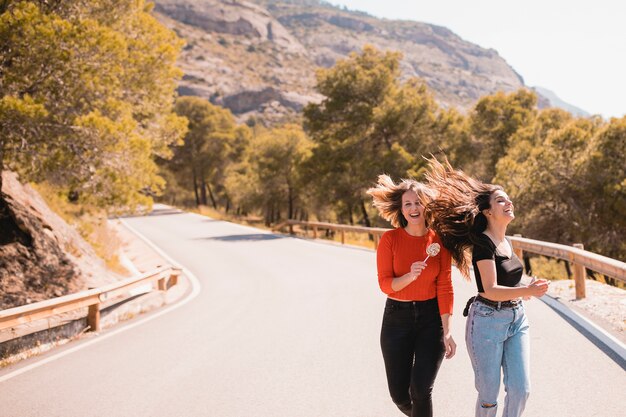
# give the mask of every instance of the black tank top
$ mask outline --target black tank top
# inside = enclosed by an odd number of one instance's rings
[[[523,265],[513,250],[510,258],[497,253],[495,245],[487,235],[480,234],[480,244],[474,244],[472,252],[472,261],[478,292],[484,292],[480,272],[477,266],[477,262],[481,260],[490,259],[495,260],[497,279],[497,284],[502,286],[513,287],[517,286],[521,279],[523,272]],[[510,246],[511,244],[510,240],[506,238]]]

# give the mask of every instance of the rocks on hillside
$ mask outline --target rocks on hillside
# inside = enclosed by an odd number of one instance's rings
[[[201,2],[192,1],[158,0],[155,6],[155,10],[185,24],[199,28],[209,33],[221,33],[261,39],[275,43],[287,52],[296,53],[305,53],[304,49],[296,39],[292,37],[290,33],[264,9],[254,4],[243,1],[213,0],[208,0]]]
[[[284,92],[272,87],[266,87],[258,90],[247,90],[215,100],[216,103],[228,108],[235,114],[247,113],[254,110],[258,110],[271,103],[275,102],[284,107],[299,112],[309,102],[318,100],[318,97],[310,97],[302,96],[292,92]]]
[[[300,13],[302,8],[291,3],[274,1],[271,9],[278,19],[307,49],[313,60],[319,65],[330,66],[338,59],[344,58],[349,52],[361,50],[364,44],[370,44],[382,50],[396,50],[403,53],[402,70],[404,77],[420,77],[426,81],[441,104],[465,110],[481,97],[498,91],[515,91],[524,85],[522,78],[492,49],[486,49],[462,39],[447,28],[419,22],[380,19],[360,13],[344,11],[329,6],[312,8],[306,13]]]
[[[370,44],[382,50],[396,50],[402,52],[404,57],[401,66],[403,77],[421,76],[431,88],[441,105],[467,111],[479,97],[499,91],[514,91],[524,86],[523,80],[494,50],[482,48],[462,39],[446,28],[419,22],[379,19],[360,12],[344,10],[326,3],[309,0],[222,0],[155,0],[157,17],[187,42],[178,63],[186,74],[178,89],[181,95],[197,95],[229,108],[241,119],[253,115],[278,120],[295,116],[306,103],[302,98],[318,101],[323,98],[315,91],[315,67],[327,67]]]
[[[62,219],[49,209],[37,192],[27,185],[21,185],[15,173],[4,171],[2,175],[2,192],[0,202],[0,310],[64,295],[92,287],[103,285],[116,279],[106,269],[103,261],[96,256],[93,250],[72,227],[68,226]]]

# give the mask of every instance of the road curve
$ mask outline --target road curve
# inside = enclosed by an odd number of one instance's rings
[[[275,235],[263,231],[195,215],[168,211],[125,220],[199,280],[198,296],[145,322],[130,321],[114,329],[69,344],[46,355],[28,360],[0,371],[0,417],[204,416],[213,417],[375,417],[400,415],[388,397],[378,338],[385,297],[377,287],[374,251]],[[622,417],[626,408],[626,374],[623,369],[545,304],[537,300],[527,303],[532,329],[532,367],[533,389],[526,412],[527,417]],[[455,272],[454,281],[457,297],[454,320],[454,335],[460,348],[455,358],[445,361],[434,388],[435,416],[472,417],[475,398],[471,368],[463,340],[464,319],[459,312],[474,289]]]

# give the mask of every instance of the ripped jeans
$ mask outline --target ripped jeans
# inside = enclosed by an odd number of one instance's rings
[[[498,309],[475,300],[471,306],[466,325],[466,342],[475,376],[475,386],[478,392],[475,414],[476,417],[495,417],[498,406],[497,402],[502,372],[506,395],[504,401],[504,408],[502,417],[518,417],[522,415],[530,392],[529,358],[530,354],[529,325],[524,310],[523,304],[512,307],[502,307]]]

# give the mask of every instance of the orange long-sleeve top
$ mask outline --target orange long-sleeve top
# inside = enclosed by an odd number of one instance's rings
[[[382,235],[377,251],[377,259],[378,279],[381,290],[386,294],[394,299],[410,301],[423,301],[437,297],[440,314],[452,314],[454,298],[453,288],[451,278],[451,256],[449,251],[444,248],[438,235],[429,229],[425,236],[413,236],[407,233],[404,228],[397,228],[386,232]],[[400,291],[393,291],[392,286],[393,278],[400,277],[409,272],[413,262],[425,260],[426,256],[426,247],[432,243],[439,243],[441,250],[437,256],[431,257],[427,260],[427,266],[415,280]]]

